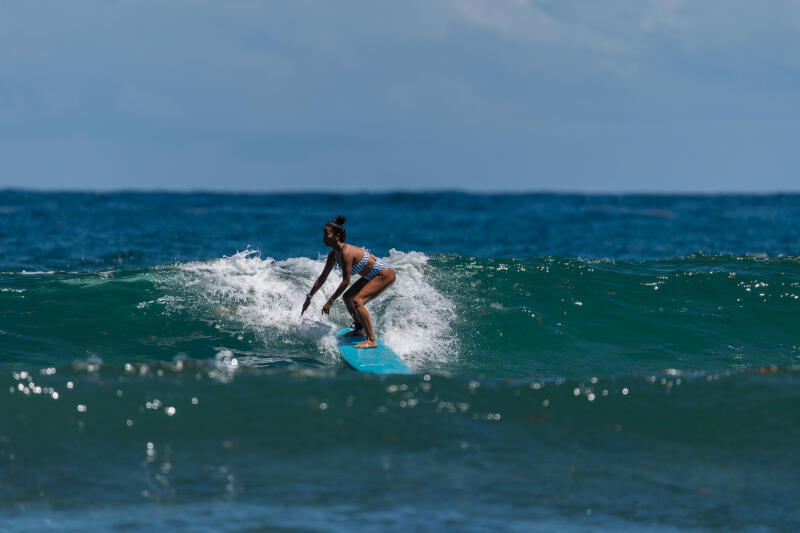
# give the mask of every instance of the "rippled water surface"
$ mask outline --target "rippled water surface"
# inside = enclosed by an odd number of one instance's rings
[[[4,530],[110,530],[487,531],[709,530],[788,531],[799,529],[800,428],[800,196],[607,196],[422,194],[364,195],[44,194],[0,191],[0,527]],[[324,265],[323,224],[340,213],[347,216],[348,242],[365,245],[394,265],[398,281],[369,307],[379,336],[411,366],[415,375],[382,377],[349,371],[337,355],[334,332],[350,320],[340,301],[326,317],[318,311],[339,282],[335,271],[303,319],[299,315],[302,300]]]

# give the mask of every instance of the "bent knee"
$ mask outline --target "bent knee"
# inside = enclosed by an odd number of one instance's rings
[[[357,296],[352,298],[352,302],[355,307],[363,307],[366,303],[365,299],[362,297]]]
[[[352,302],[356,295],[359,292],[350,288],[343,294],[342,298],[345,302],[346,301]]]

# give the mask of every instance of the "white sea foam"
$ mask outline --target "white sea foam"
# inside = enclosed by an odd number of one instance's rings
[[[264,343],[266,349],[304,344],[315,344],[322,355],[332,362],[337,358],[335,331],[353,321],[340,299],[334,305],[329,316],[321,315],[321,307],[335,290],[341,278],[337,271],[332,272],[325,285],[315,296],[304,317],[300,319],[300,312],[305,296],[324,267],[324,257],[314,260],[302,257],[278,261],[270,258],[262,259],[257,251],[250,250],[214,260],[185,263],[178,266],[179,275],[165,284],[174,291],[174,299],[164,300],[166,313],[174,312],[173,305],[191,308],[203,307],[211,311],[219,329],[235,331],[250,330]],[[450,325],[455,316],[453,303],[434,288],[429,275],[428,258],[424,253],[391,250],[388,260],[395,268],[397,279],[394,285],[368,306],[377,335],[414,369],[424,369],[447,362],[455,353]]]

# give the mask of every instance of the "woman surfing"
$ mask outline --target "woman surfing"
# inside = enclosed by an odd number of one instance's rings
[[[331,249],[322,272],[307,295],[301,313],[301,317],[309,306],[313,296],[322,286],[336,263],[342,270],[342,281],[322,309],[322,314],[329,314],[332,303],[344,292],[343,299],[347,308],[354,320],[354,329],[345,336],[365,335],[366,339],[354,347],[359,348],[376,348],[377,343],[370,316],[364,306],[379,295],[395,281],[396,276],[394,270],[388,263],[372,255],[368,250],[345,243],[346,233],[343,225],[346,219],[341,215],[324,226],[323,243]],[[349,289],[351,275],[362,276]]]

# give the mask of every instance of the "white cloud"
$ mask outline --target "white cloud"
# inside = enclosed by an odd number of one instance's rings
[[[671,28],[679,28],[688,26],[688,21],[681,17],[680,11],[686,3],[686,0],[649,0],[645,5],[644,12],[641,17],[640,22],[641,28],[648,32],[660,27]]]
[[[464,19],[476,25],[501,32],[522,40],[529,41],[551,42],[560,40],[563,36],[564,30],[563,25],[535,5],[531,5],[527,0],[445,0],[446,4]]]

